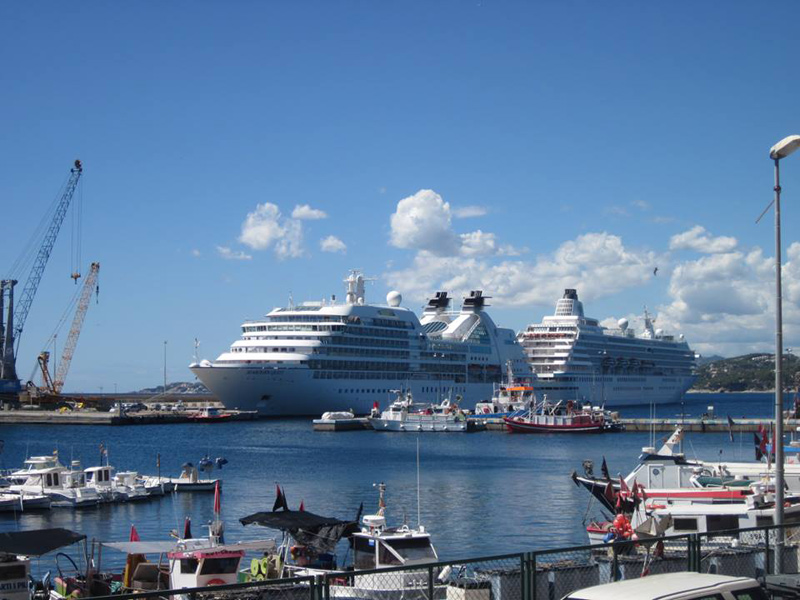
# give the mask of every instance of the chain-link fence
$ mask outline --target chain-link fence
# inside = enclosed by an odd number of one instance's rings
[[[800,566],[800,528],[789,525],[678,535],[471,559],[388,567],[370,570],[318,571],[300,571],[307,576],[279,579],[263,579],[243,583],[191,589],[146,591],[141,593],[107,596],[97,600],[118,600],[156,598],[179,598],[183,600],[409,600],[558,600],[573,592],[591,586],[650,575],[687,571],[751,577],[763,581],[766,576],[774,573],[777,557],[783,555],[783,573],[797,573]]]

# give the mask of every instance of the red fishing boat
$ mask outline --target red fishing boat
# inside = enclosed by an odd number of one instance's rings
[[[565,402],[549,403],[545,398],[542,402],[537,404],[527,412],[520,415],[504,417],[504,421],[509,432],[516,433],[601,433],[610,429],[610,423],[607,422],[605,412],[588,406],[582,407],[576,407],[572,401]]]

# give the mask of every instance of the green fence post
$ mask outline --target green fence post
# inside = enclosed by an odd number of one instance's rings
[[[434,587],[433,570],[433,566],[428,566],[428,600],[434,600]]]
[[[529,566],[531,576],[530,580],[531,592],[530,596],[531,600],[536,600],[537,580],[537,554],[532,552],[531,556],[531,560]]]
[[[312,578],[309,582],[309,600],[318,600],[317,596],[316,583],[316,578]]]
[[[616,582],[619,580],[618,557],[616,544],[613,541],[611,545],[613,557],[612,564],[612,581]]]

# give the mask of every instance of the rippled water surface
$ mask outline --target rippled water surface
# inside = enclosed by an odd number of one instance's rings
[[[368,431],[328,433],[313,432],[309,419],[229,423],[114,427],[92,426],[1,426],[0,439],[4,439],[3,468],[19,467],[27,455],[49,454],[57,448],[62,462],[80,458],[84,466],[98,464],[100,443],[110,449],[110,463],[120,469],[156,474],[156,454],[161,453],[161,474],[177,475],[184,461],[196,462],[205,455],[225,457],[230,463],[213,474],[224,479],[222,507],[228,541],[273,536],[274,532],[251,526],[245,529],[237,520],[251,513],[272,508],[276,482],[284,487],[290,507],[296,509],[302,499],[308,511],[343,518],[353,518],[363,501],[366,514],[378,508],[373,482],[386,481],[389,523],[417,522],[416,449],[419,438],[421,519],[431,533],[441,558],[456,558],[586,543],[583,520],[596,514],[596,505],[587,512],[589,494],[574,485],[569,476],[573,469],[580,471],[583,459],[595,459],[596,471],[604,455],[612,473],[626,473],[634,466],[641,447],[650,443],[647,432],[581,436],[557,435],[514,435],[498,432],[455,434],[380,433]],[[183,494],[136,504],[123,504],[83,510],[55,509],[45,513],[16,515],[0,513],[0,531],[58,526],[73,529],[103,541],[126,540],[132,523],[143,539],[165,539],[170,529],[181,528],[185,515],[192,517],[196,536],[212,516],[213,494]],[[684,404],[658,407],[657,416],[679,419],[680,412],[698,416],[712,403],[720,417],[769,416],[772,402],[770,394],[690,394]],[[692,456],[751,460],[752,448],[748,435],[737,435],[733,444],[727,434],[696,434],[688,437],[683,450]],[[645,407],[622,410],[624,416],[648,416],[649,410]]]

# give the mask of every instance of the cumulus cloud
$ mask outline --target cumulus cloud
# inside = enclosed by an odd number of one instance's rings
[[[488,210],[486,207],[474,205],[470,205],[466,206],[453,208],[453,216],[460,219],[480,217],[488,214]]]
[[[242,251],[233,251],[230,247],[222,246],[217,246],[216,248],[219,255],[223,258],[227,260],[251,260],[252,256]]]
[[[675,235],[671,237],[669,246],[671,250],[675,250],[688,249],[707,254],[711,254],[732,252],[737,246],[737,238],[724,236],[714,237],[709,234],[704,227],[697,225],[685,232]]]
[[[441,255],[455,254],[458,248],[458,239],[451,227],[451,212],[449,203],[445,202],[440,195],[432,190],[421,190],[416,193],[399,201],[395,211],[390,218],[391,233],[390,242],[394,247],[425,251]]]
[[[417,253],[410,267],[385,273],[388,286],[401,290],[409,298],[423,300],[435,289],[444,289],[462,295],[472,289],[482,289],[492,296],[495,306],[509,306],[550,305],[568,287],[580,288],[582,297],[590,299],[613,294],[628,288],[646,283],[652,275],[652,265],[657,262],[657,255],[651,251],[626,248],[619,236],[606,233],[589,233],[564,243],[552,254],[541,255],[530,261],[504,259],[497,263],[497,253],[493,257],[479,252],[497,243],[491,235],[481,233],[470,238],[467,246],[475,250],[474,255],[440,256],[426,250]]]
[[[305,204],[303,205],[296,205],[291,214],[293,219],[304,220],[318,220],[327,218],[328,214],[321,210],[312,208],[309,204]]]
[[[693,348],[700,352],[720,354],[728,356],[752,352],[774,352],[774,286],[775,282],[774,257],[766,256],[761,248],[741,249],[734,238],[715,238],[701,228],[692,236],[685,236],[691,240],[702,239],[693,249],[703,248],[704,256],[680,263],[674,268],[670,280],[669,291],[670,301],[659,308],[659,324],[672,331],[684,333]],[[795,242],[787,249],[785,262],[782,267],[784,294],[783,314],[785,340],[789,346],[800,336],[800,243]],[[718,250],[730,247],[730,251]]]
[[[279,258],[296,258],[304,255],[302,221],[295,219],[287,219],[282,215],[278,206],[272,203],[267,202],[262,204],[258,204],[253,212],[249,213],[242,225],[239,241],[254,250],[264,250],[272,248]]]
[[[464,218],[486,214],[486,209],[478,206],[469,206],[453,210],[448,202],[433,190],[420,190],[415,194],[399,201],[396,208],[390,219],[391,232],[390,243],[395,247],[426,252],[436,256],[462,256],[469,257],[489,254],[496,255],[518,255],[519,251],[508,245],[501,245],[497,242],[495,234],[478,230],[472,232],[459,234],[452,227],[453,217]]]
[[[337,252],[344,253],[346,252],[346,244],[342,240],[337,237],[333,235],[330,235],[320,240],[320,247],[322,251],[326,252],[337,253]]]

